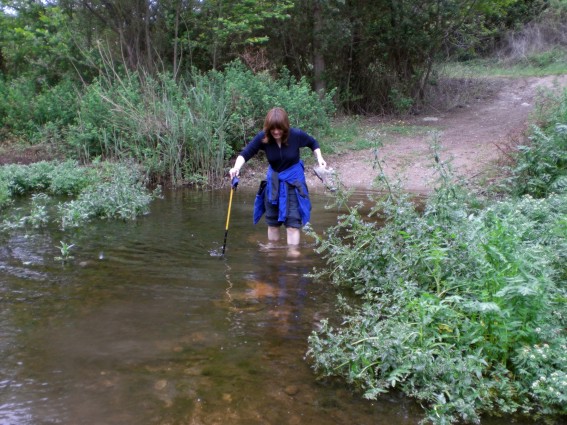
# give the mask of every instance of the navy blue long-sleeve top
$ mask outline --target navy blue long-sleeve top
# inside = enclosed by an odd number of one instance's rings
[[[287,146],[282,143],[281,148],[275,143],[262,143],[265,136],[264,131],[259,132],[245,148],[241,151],[240,155],[247,161],[261,150],[265,151],[268,162],[274,171],[281,172],[296,164],[300,161],[300,149],[304,147],[308,147],[313,151],[319,148],[319,144],[316,139],[298,128],[290,128],[290,132],[288,137]]]

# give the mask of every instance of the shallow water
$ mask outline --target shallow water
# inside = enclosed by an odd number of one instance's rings
[[[17,232],[4,239],[0,255],[0,423],[17,425],[58,424],[120,425],[165,424],[415,424],[421,419],[419,407],[399,395],[388,395],[375,402],[362,400],[340,383],[318,382],[305,358],[307,337],[321,319],[334,316],[335,290],[324,282],[315,283],[304,274],[323,263],[304,236],[298,258],[289,256],[285,246],[268,249],[261,247],[266,242],[265,225],[252,226],[251,211],[254,193],[239,189],[234,195],[225,257],[218,256],[223,243],[229,191],[176,191],[153,203],[150,214],[134,222],[96,222],[64,234],[56,228],[28,234]],[[337,210],[325,210],[326,195],[313,192],[313,223],[318,233],[336,222]],[[75,244],[70,261],[55,260],[60,242]]]

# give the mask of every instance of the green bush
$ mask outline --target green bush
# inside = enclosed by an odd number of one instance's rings
[[[550,97],[544,100],[545,116],[541,117],[542,121],[539,126],[533,126],[530,132],[529,144],[519,146],[514,154],[515,164],[511,171],[511,176],[506,183],[508,188],[516,195],[529,194],[536,197],[544,197],[552,193],[565,193],[567,189],[567,91],[563,90],[556,98]]]
[[[11,193],[9,188],[9,184],[7,181],[0,177],[0,210],[1,210],[6,207],[10,203],[11,199]]]
[[[442,183],[423,208],[418,208],[407,195],[386,191],[390,195],[374,200],[382,222],[362,217],[355,208],[340,219],[338,225],[328,229],[325,239],[320,238],[318,251],[325,254],[327,266],[321,273],[336,285],[353,291],[361,303],[341,300],[345,315],[337,325],[324,320],[321,329],[309,337],[309,355],[317,372],[325,376],[340,376],[361,390],[366,398],[372,399],[384,392],[397,389],[418,400],[426,409],[426,420],[433,423],[478,422],[482,414],[526,414],[536,418],[567,414],[566,332],[567,314],[565,307],[567,274],[564,267],[567,257],[567,198],[564,193],[537,200],[530,196],[492,203],[482,209],[477,208],[483,203],[443,178]]]
[[[4,182],[5,186],[10,197],[28,195],[31,193],[43,192],[54,195],[75,195],[82,191],[90,182],[89,168],[79,166],[77,162],[69,160],[62,163],[43,161],[27,165],[11,164],[0,167],[0,181]]]
[[[128,155],[128,145],[123,145],[123,141],[129,140],[129,135],[119,129],[119,123],[125,119],[120,116],[120,109],[116,110],[122,104],[137,106],[140,101],[140,91],[139,82],[134,78],[122,84],[117,83],[113,85],[104,79],[97,79],[88,86],[80,98],[77,122],[69,127],[67,141],[72,150],[79,159],[88,160],[100,156],[111,158],[119,157],[119,153],[114,148],[119,147],[124,151],[124,155]]]
[[[220,181],[225,172],[226,161],[248,141],[262,126],[266,112],[276,105],[288,109],[292,124],[316,135],[330,129],[330,116],[334,110],[331,93],[321,100],[310,88],[306,79],[297,80],[285,71],[277,80],[267,74],[255,75],[235,61],[222,72],[201,73],[194,71],[184,79],[177,80],[167,73],[155,75],[123,72],[109,73],[98,78],[80,93],[72,82],[65,80],[52,87],[39,87],[30,79],[14,79],[10,83],[0,82],[2,124],[11,132],[32,142],[50,142],[73,157],[86,162],[98,157],[115,160],[133,159],[159,180],[166,179],[175,184],[196,182],[212,185]]]
[[[61,228],[77,227],[94,218],[113,219],[133,219],[149,212],[149,204],[160,192],[150,193],[147,189],[139,170],[131,164],[103,164],[97,168],[94,180],[96,184],[89,185],[82,191],[76,199],[59,204],[58,209],[60,220]]]
[[[42,129],[46,126],[57,133],[63,132],[65,128],[74,122],[78,108],[78,91],[74,83],[69,80],[64,80],[54,86],[37,87],[33,80],[21,78],[12,80],[8,83],[4,82],[0,83],[0,93],[2,97],[0,104],[1,119],[0,124],[5,127],[14,135],[24,137],[27,142],[37,143],[44,141]]]
[[[34,82],[25,78],[15,79],[5,83],[3,101],[2,99],[4,113],[3,118],[3,125],[11,132],[17,135],[23,135],[29,137],[33,136],[37,130],[36,126],[32,118],[34,114],[29,112],[33,110],[33,103],[36,93]]]
[[[142,164],[150,174],[167,178],[174,184],[191,181],[213,184],[219,181],[224,174],[225,162],[262,126],[265,113],[274,106],[282,106],[287,109],[294,125],[315,133],[329,129],[329,116],[333,110],[330,94],[322,102],[304,80],[297,81],[287,73],[277,80],[265,74],[256,76],[236,62],[222,72],[199,73],[195,71],[184,80],[176,81],[170,74],[150,75],[127,74],[123,77],[102,78],[89,86],[81,100],[79,119],[69,130],[68,138],[69,144],[76,154],[87,159],[100,155],[106,158],[131,158]]]
[[[31,210],[27,212],[7,210],[6,217],[1,227],[5,229],[29,226],[38,227],[48,222],[48,206],[53,203],[51,196],[73,196],[70,201],[60,201],[56,207],[59,216],[52,218],[63,228],[76,227],[95,218],[120,219],[131,219],[148,212],[151,201],[160,194],[158,190],[153,193],[148,191],[144,174],[135,164],[129,163],[116,164],[110,163],[98,163],[88,167],[81,167],[74,160],[61,163],[53,162],[42,162],[29,165],[9,165],[0,167],[0,208],[8,206],[12,197],[32,194]]]

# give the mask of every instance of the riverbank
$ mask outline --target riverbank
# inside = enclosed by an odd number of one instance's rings
[[[442,112],[432,108],[419,114],[403,118],[369,116],[361,119],[357,126],[361,136],[379,140],[381,145],[377,157],[375,148],[359,150],[344,150],[337,154],[324,154],[328,165],[335,171],[344,187],[360,190],[370,190],[377,175],[376,160],[380,160],[385,174],[392,180],[400,180],[403,188],[410,192],[426,193],[432,189],[433,170],[430,166],[433,159],[430,147],[435,137],[440,147],[441,160],[450,161],[456,175],[475,185],[483,185],[498,176],[503,165],[509,162],[509,153],[516,146],[525,142],[525,132],[536,110],[538,97],[543,92],[567,86],[567,75],[559,76],[516,78],[489,78],[483,90],[475,96],[469,96],[450,110]],[[0,146],[0,165],[12,163],[25,164],[58,158],[59,154],[48,147],[40,145],[21,148],[4,140]],[[255,187],[263,175],[266,164],[262,161],[254,161],[244,166],[240,186]],[[322,188],[322,184],[313,171],[314,161],[306,157],[308,185],[313,188]],[[394,122],[397,126],[413,129],[408,132],[381,131]]]

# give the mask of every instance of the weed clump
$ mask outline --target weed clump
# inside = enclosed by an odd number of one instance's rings
[[[24,227],[40,228],[53,221],[57,222],[61,228],[77,227],[95,218],[116,219],[133,219],[148,212],[150,203],[159,194],[159,190],[152,192],[147,188],[146,181],[140,168],[128,163],[98,163],[91,166],[81,166],[73,160],[61,163],[45,161],[28,165],[8,165],[0,168],[0,207],[7,207],[18,197],[32,195],[31,207],[25,211],[20,208],[10,209],[0,228],[9,229]]]
[[[567,312],[565,308],[567,274],[565,267],[567,256],[567,197],[565,191],[552,191],[559,179],[549,179],[549,188],[542,190],[539,185],[523,185],[537,190],[534,195],[527,193],[499,201],[480,199],[453,182],[447,165],[435,155],[439,179],[436,189],[421,208],[381,176],[384,195],[373,198],[375,205],[370,218],[363,217],[357,208],[352,208],[322,237],[318,237],[318,252],[324,255],[328,266],[314,274],[356,294],[354,302],[338,297],[344,316],[340,323],[323,322],[321,328],[310,335],[308,355],[316,371],[323,376],[339,376],[360,390],[366,398],[373,399],[390,390],[397,389],[418,400],[427,409],[424,421],[439,424],[461,421],[479,423],[481,414],[522,414],[537,418],[553,418],[567,413]],[[517,169],[528,169],[530,151],[524,150]],[[536,140],[551,143],[555,137],[541,134]],[[556,167],[558,175],[565,172],[565,165]]]

